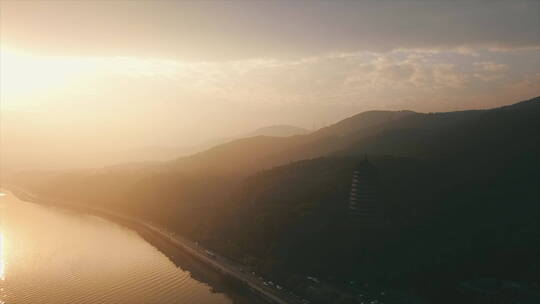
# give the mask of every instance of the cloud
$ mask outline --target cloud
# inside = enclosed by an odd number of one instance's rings
[[[509,68],[509,66],[505,64],[499,64],[492,62],[478,62],[473,64],[481,68],[481,70],[488,72],[498,72],[507,71]]]
[[[480,79],[485,82],[489,82],[498,80],[503,79],[507,72],[511,68],[506,64],[501,64],[487,61],[489,62],[475,62],[474,65],[477,71],[473,76]]]
[[[382,68],[381,71],[381,75],[385,78],[394,81],[408,81],[415,71],[415,67],[413,65],[409,64],[396,64],[394,65],[388,65]]]
[[[25,55],[2,66],[2,82],[19,80],[21,97],[3,92],[3,107],[42,107],[48,110],[63,109],[100,112],[133,111],[155,112],[155,117],[170,116],[171,120],[182,119],[188,124],[193,113],[232,113],[233,109],[240,112],[250,110],[254,117],[272,109],[305,108],[314,109],[319,107],[338,112],[345,108],[353,108],[357,111],[373,109],[399,109],[404,108],[423,111],[458,109],[481,105],[498,104],[501,96],[522,96],[517,87],[504,85],[521,81],[523,76],[538,73],[533,60],[539,56],[536,51],[490,52],[479,52],[474,55],[457,51],[409,50],[402,49],[390,52],[341,52],[324,55],[285,59],[253,59],[197,62],[131,57],[54,57]],[[36,74],[35,67],[49,67]],[[43,79],[48,79],[47,86],[43,86]],[[535,91],[528,87],[527,92]],[[11,67],[10,73],[5,67]]]
[[[221,2],[183,1],[1,1],[1,32],[3,43],[39,52],[59,54],[74,54],[96,56],[127,56],[165,58],[192,61],[209,61],[242,60],[252,58],[296,59],[327,54],[364,51],[385,52],[401,49],[443,51],[451,50],[472,53],[480,49],[509,50],[540,47],[540,1],[414,1],[225,1]]]

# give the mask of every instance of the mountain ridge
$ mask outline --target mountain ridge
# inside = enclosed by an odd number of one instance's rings
[[[281,138],[262,136],[249,137],[217,146],[195,155],[140,168],[135,167],[51,174],[13,176],[11,182],[43,195],[123,212],[159,223],[245,265],[298,291],[308,288],[301,280],[308,275],[343,278],[344,282],[357,281],[386,286],[398,286],[431,299],[436,303],[463,303],[458,290],[460,282],[484,276],[507,280],[534,280],[540,268],[536,258],[540,252],[540,206],[537,200],[540,194],[537,182],[540,178],[540,96],[514,105],[491,109],[435,113],[397,112],[374,112],[357,115],[317,132]],[[374,239],[361,230],[353,230],[348,226],[347,203],[354,169],[366,155],[379,172],[380,188],[378,203],[383,210],[382,229]],[[442,299],[441,294],[453,296]]]

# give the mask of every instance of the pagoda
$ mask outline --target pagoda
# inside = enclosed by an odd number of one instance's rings
[[[351,223],[363,226],[375,226],[380,220],[380,207],[378,203],[378,191],[379,185],[378,170],[368,159],[366,155],[363,161],[359,163],[355,169],[353,174],[349,198],[348,205],[348,212]]]

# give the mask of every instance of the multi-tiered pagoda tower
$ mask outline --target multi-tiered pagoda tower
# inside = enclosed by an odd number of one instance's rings
[[[381,210],[378,199],[379,197],[378,192],[379,184],[378,171],[369,161],[366,156],[364,160],[356,167],[353,174],[348,206],[348,211],[351,224],[367,227],[375,227],[381,222]]]

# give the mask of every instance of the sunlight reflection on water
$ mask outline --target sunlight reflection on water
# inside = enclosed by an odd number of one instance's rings
[[[134,303],[175,304],[205,303],[212,304],[231,304],[231,300],[224,294],[213,292],[212,287],[192,278],[189,272],[177,267],[163,254],[133,231],[97,217],[77,214],[22,201],[9,193],[0,198],[0,304],[71,304],[75,303],[96,304],[130,304]]]
[[[0,223],[0,281],[5,281],[5,262],[4,258],[5,254],[4,253],[5,250],[4,237],[2,229],[1,222]],[[4,298],[5,294],[4,288],[2,283],[2,285],[0,285],[0,304],[6,304],[6,302],[1,298]],[[0,192],[0,197],[5,196],[5,194]],[[0,204],[0,208],[2,207]]]
[[[5,280],[5,272],[4,255],[4,250],[3,235],[1,230],[0,232],[0,280]]]

